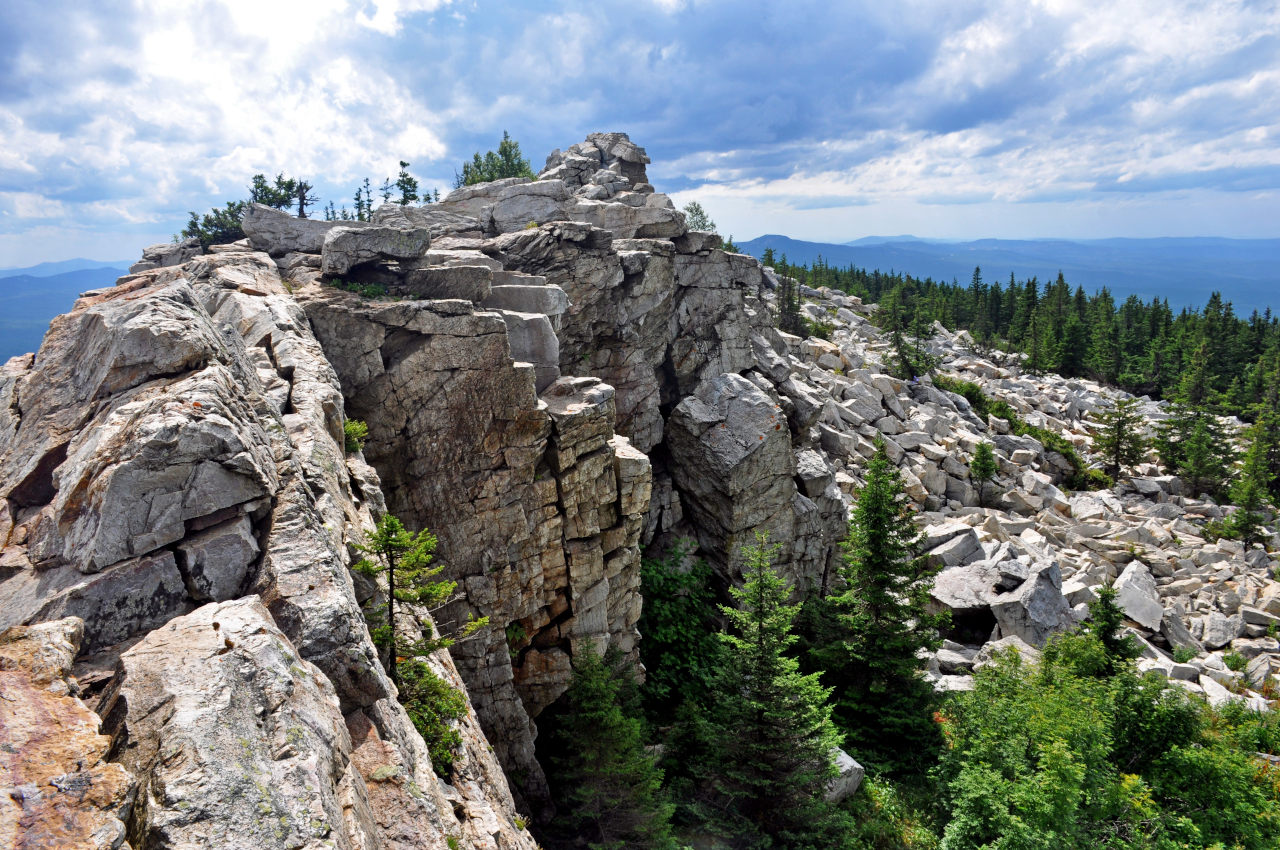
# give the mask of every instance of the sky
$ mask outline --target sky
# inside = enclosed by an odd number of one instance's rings
[[[1272,0],[1006,0],[786,0],[512,0],[133,0],[5,0],[0,15],[0,269],[69,258],[128,259],[182,229],[188,213],[244,197],[253,173],[300,175],[340,208],[365,176],[377,184],[405,160],[423,185],[448,193],[461,162],[495,146],[506,129],[539,171],[547,153],[598,131],[624,131],[651,156],[650,182],[682,204],[698,199],[726,234],[742,240],[772,232],[820,242],[905,233],[938,238],[1081,238],[1201,235],[1252,238],[1280,236],[1280,4]]]

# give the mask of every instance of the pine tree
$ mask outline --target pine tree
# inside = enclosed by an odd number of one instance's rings
[[[699,231],[716,232],[716,225],[699,202],[691,200],[683,209],[688,229],[692,231]]]
[[[593,850],[673,850],[676,846],[671,834],[670,819],[674,807],[666,801],[661,787],[663,775],[645,749],[642,722],[624,712],[619,677],[623,674],[589,646],[575,658],[573,678],[566,694],[567,705],[556,734],[559,756],[554,758],[551,780],[558,793],[561,814],[557,826],[566,828]]]
[[[463,164],[461,173],[455,175],[455,188],[512,177],[535,177],[528,159],[523,156],[518,143],[504,130],[503,137],[496,152],[491,150],[482,157],[478,151],[474,154],[472,162]]]
[[[262,204],[277,209],[285,209],[293,204],[297,190],[297,181],[287,178],[281,173],[276,177],[273,185],[268,183],[264,175],[258,174],[253,176],[250,188],[250,202]]]
[[[976,446],[969,468],[969,477],[977,485],[979,505],[985,507],[985,484],[994,478],[998,472],[998,466],[990,443],[983,442]]]
[[[833,754],[839,739],[831,720],[830,691],[820,685],[817,674],[801,675],[797,661],[787,653],[797,639],[791,629],[799,606],[787,604],[789,589],[770,564],[776,550],[762,534],[754,546],[743,547],[745,587],[730,589],[738,608],[721,607],[731,630],[723,634],[724,662],[719,671],[708,721],[711,739],[718,743],[705,780],[713,800],[713,826],[726,835],[733,847],[825,848],[838,845],[833,834],[842,828],[840,816],[822,797],[835,772]]]
[[[294,200],[297,204],[297,217],[301,219],[307,218],[307,207],[318,202],[318,198],[312,193],[313,185],[303,180],[293,181],[294,195]]]
[[[1249,546],[1262,540],[1262,528],[1265,517],[1262,512],[1273,483],[1268,461],[1270,447],[1268,430],[1262,418],[1250,428],[1250,445],[1244,456],[1240,476],[1230,489],[1231,502],[1238,507],[1226,523],[1229,533]]]
[[[846,586],[840,594],[816,603],[815,619],[820,625],[809,657],[814,668],[825,670],[824,682],[836,688],[836,723],[847,735],[854,754],[892,767],[919,768],[937,733],[930,719],[931,689],[921,678],[921,652],[935,650],[941,643],[939,631],[947,621],[946,615],[929,614],[930,589],[938,569],[917,555],[920,535],[903,494],[900,474],[887,457],[883,442],[879,442],[866,474],[849,527],[841,575]]]
[[[419,185],[417,180],[406,171],[410,163],[403,161],[399,161],[399,171],[395,185],[400,192],[400,197],[397,203],[401,206],[406,206],[419,200],[418,189]]]
[[[1138,430],[1141,418],[1137,411],[1138,401],[1133,398],[1122,398],[1099,416],[1098,424],[1101,430],[1094,436],[1093,444],[1095,452],[1103,457],[1107,474],[1114,478],[1125,468],[1140,462],[1146,454],[1147,442]]]
[[[373,557],[362,558],[351,568],[372,579],[384,574],[387,582],[386,603],[376,604],[366,611],[375,645],[389,652],[387,672],[394,684],[401,684],[398,669],[401,657],[424,655],[452,644],[452,639],[434,635],[429,632],[420,641],[406,641],[403,636],[413,612],[405,606],[417,605],[429,610],[440,606],[451,597],[457,582],[436,579],[444,566],[431,566],[437,540],[426,528],[415,534],[408,532],[400,520],[390,513],[379,518],[375,529],[366,533],[364,542],[356,545],[358,550]],[[470,621],[459,633],[464,638],[487,624],[487,618]],[[430,625],[426,621],[418,623],[420,628],[430,630]]]

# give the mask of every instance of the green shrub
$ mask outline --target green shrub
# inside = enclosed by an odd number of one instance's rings
[[[1223,655],[1223,660],[1228,669],[1237,672],[1243,671],[1247,667],[1248,661],[1246,657],[1239,653],[1233,651]]]
[[[1116,659],[1109,674],[1100,635],[1086,633],[1058,637],[1047,647],[1039,667],[1029,668],[1008,655],[976,673],[974,691],[957,696],[940,717],[948,742],[940,772],[943,805],[950,816],[943,839],[948,850],[1078,847],[1168,849],[1190,847],[1275,848],[1280,840],[1280,785],[1256,756],[1280,744],[1276,726],[1243,716],[1252,713],[1231,704],[1217,711],[1173,687],[1158,674],[1139,675],[1131,662]]]
[[[246,237],[240,222],[249,204],[244,201],[226,202],[225,208],[215,208],[202,216],[193,211],[189,213],[189,222],[179,235],[185,238],[196,238],[204,249],[215,244],[225,244],[238,241]]]
[[[517,621],[513,621],[506,626],[505,631],[506,642],[510,653],[513,655],[521,648],[528,639],[528,635],[522,624]]]
[[[435,771],[443,777],[448,777],[456,760],[462,736],[453,723],[466,715],[466,700],[461,692],[453,688],[433,673],[424,661],[410,660],[399,664],[399,682],[400,700],[415,727],[426,743]]]
[[[808,335],[809,336],[829,341],[834,330],[834,325],[831,323],[811,320],[807,318],[802,318]]]
[[[1197,656],[1197,652],[1192,648],[1179,646],[1180,647],[1174,647],[1172,655],[1174,661],[1180,664],[1184,664],[1189,662]]]
[[[344,436],[344,448],[347,453],[353,453],[363,450],[368,434],[368,426],[363,420],[347,419],[343,424]]]
[[[338,278],[330,279],[329,285],[340,290],[354,293],[365,298],[374,298],[385,297],[387,293],[386,286],[376,283],[364,284],[352,281],[345,281]]]
[[[644,639],[641,643],[641,654],[647,673],[642,693],[646,711],[651,719],[660,723],[669,721],[678,706],[688,698],[701,699],[709,692],[719,656],[719,645],[712,616],[714,610],[711,567],[704,560],[691,558],[692,541],[677,540],[663,558],[644,558],[641,568],[641,591],[644,602],[639,628]]]
[[[936,850],[939,846],[939,839],[933,827],[930,811],[934,802],[925,787],[899,784],[884,778],[868,776],[849,804],[854,823],[848,846],[873,850]]]

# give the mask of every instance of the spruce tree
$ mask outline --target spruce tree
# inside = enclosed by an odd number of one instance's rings
[[[386,602],[372,606],[366,611],[375,645],[389,653],[387,672],[393,683],[400,685],[399,664],[401,657],[424,655],[452,644],[452,639],[428,633],[420,641],[407,641],[404,635],[409,620],[414,620],[420,628],[430,630],[429,622],[418,622],[409,606],[419,606],[428,610],[438,607],[450,598],[456,587],[456,582],[436,578],[444,566],[431,566],[437,539],[427,529],[411,534],[399,519],[388,513],[379,519],[375,529],[366,533],[364,542],[356,545],[357,549],[368,556],[354,564],[352,569],[370,578],[385,575],[387,583]],[[463,638],[487,624],[486,618],[471,621],[459,631]]]
[[[1147,443],[1138,429],[1141,419],[1137,410],[1138,400],[1133,398],[1122,398],[1099,416],[1098,424],[1100,428],[1093,441],[1094,451],[1103,458],[1107,474],[1115,479],[1124,469],[1141,461],[1145,455]]]
[[[620,676],[615,667],[589,646],[575,658],[573,678],[566,694],[566,706],[556,733],[559,756],[554,758],[551,778],[561,813],[555,826],[565,830],[594,850],[673,850],[676,846],[671,834],[670,820],[673,808],[666,800],[661,787],[663,775],[645,749],[642,721],[624,712]]]
[[[1228,476],[1232,455],[1229,445],[1211,415],[1203,414],[1196,418],[1188,436],[1179,443],[1179,461],[1176,472],[1187,483],[1194,495],[1206,493],[1212,496],[1219,494]]]
[[[969,477],[977,485],[979,503],[980,507],[985,507],[985,485],[997,475],[998,467],[991,444],[984,442],[977,445],[969,467]]]
[[[1270,448],[1267,424],[1261,417],[1250,429],[1250,445],[1244,456],[1240,475],[1230,490],[1231,501],[1239,508],[1229,519],[1226,525],[1230,534],[1250,546],[1262,539],[1262,528],[1265,517],[1262,512],[1270,492],[1273,477],[1269,468],[1268,457]]]
[[[868,466],[849,527],[841,576],[845,585],[842,593],[814,603],[816,628],[809,657],[812,668],[826,671],[822,680],[836,689],[836,724],[847,734],[853,755],[895,770],[922,770],[937,740],[937,732],[931,720],[932,688],[922,680],[922,653],[936,650],[941,643],[939,631],[948,620],[945,614],[929,614],[930,590],[938,569],[918,554],[920,536],[903,493],[900,473],[888,459],[883,442],[878,440],[876,452]]]
[[[400,192],[400,197],[397,202],[401,206],[406,206],[419,200],[418,190],[419,186],[417,179],[411,176],[407,170],[410,163],[403,161],[399,161],[399,171],[395,185]]]
[[[691,201],[682,208],[688,229],[692,231],[716,232],[716,225],[699,202]]]
[[[823,797],[835,772],[833,757],[839,739],[831,720],[830,691],[820,685],[817,674],[801,675],[798,661],[787,653],[797,639],[791,629],[799,606],[787,604],[790,589],[770,566],[776,548],[761,534],[756,545],[743,548],[745,586],[730,590],[739,607],[721,606],[730,628],[722,637],[725,658],[716,679],[708,721],[710,739],[716,742],[706,777],[711,825],[736,848],[823,848],[840,845],[841,816]]]

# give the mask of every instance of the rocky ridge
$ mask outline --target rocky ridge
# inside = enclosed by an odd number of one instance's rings
[[[1017,644],[1026,652],[1079,621],[1097,586],[1113,579],[1147,657],[1141,663],[1215,699],[1263,699],[1224,663],[1223,648],[1249,658],[1245,675],[1260,688],[1279,661],[1280,592],[1266,551],[1206,541],[1202,523],[1222,511],[1150,469],[1109,492],[1064,491],[1065,458],[995,419],[981,420],[961,396],[889,376],[886,342],[857,298],[806,290],[805,313],[832,326],[831,340],[793,338],[772,326],[778,276],[748,256],[723,252],[717,235],[689,231],[671,201],[648,184],[645,151],[613,132],[553,153],[540,177],[469,186],[428,207],[382,206],[370,222],[303,221],[260,206],[245,215],[246,241],[195,254],[188,246],[154,246],[116,287],[87,294],[52,326],[39,352],[0,366],[0,629],[56,620],[67,659],[51,686],[102,715],[114,785],[84,815],[109,846],[205,846],[260,815],[253,843],[265,847],[533,847],[518,812],[545,813],[547,791],[535,750],[536,719],[567,687],[574,655],[587,643],[637,657],[640,547],[691,536],[725,583],[738,579],[738,548],[762,530],[782,545],[778,563],[799,589],[830,584],[862,465],[881,435],[919,510],[929,553],[943,564],[934,600],[954,613],[955,631],[931,668],[939,688],[961,688],[994,646]],[[384,509],[439,535],[438,558],[462,593],[435,616],[443,626],[486,615],[491,627],[431,659],[436,670],[470,695],[458,769],[439,780],[378,661],[360,610],[380,589],[350,572],[355,543]],[[961,376],[1087,451],[1090,418],[1115,394],[1094,384],[1020,374],[1016,362],[977,356],[967,338],[936,327],[932,344],[945,372]],[[1001,470],[994,507],[978,508],[967,461],[981,441],[993,443]],[[343,452],[343,419],[369,424],[364,452]],[[24,767],[10,783],[49,796],[57,783]],[[370,300],[328,285],[336,279],[387,294]],[[36,810],[15,796],[3,830]],[[103,745],[90,735],[84,764],[99,764]],[[1176,645],[1198,653],[1189,664],[1172,661]]]

